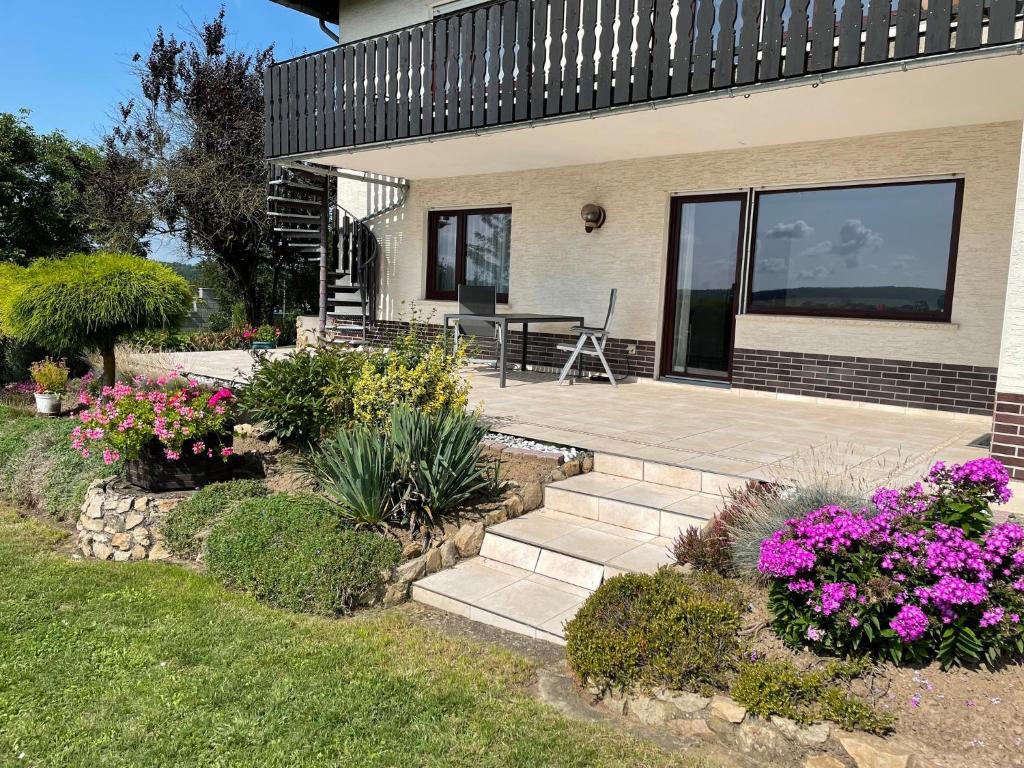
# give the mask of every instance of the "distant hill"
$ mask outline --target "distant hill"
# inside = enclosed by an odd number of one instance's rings
[[[186,279],[192,286],[201,286],[201,281],[199,267],[191,264],[176,262],[158,262],[170,268],[182,277]]]

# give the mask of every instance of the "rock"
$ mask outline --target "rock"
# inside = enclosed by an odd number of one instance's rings
[[[420,542],[414,541],[408,544],[403,548],[402,555],[406,560],[409,560],[418,557],[422,554],[423,550],[422,544]]]
[[[684,739],[693,739],[705,741],[714,739],[714,733],[708,726],[705,720],[701,718],[693,719],[677,719],[672,722],[673,729]]]
[[[524,512],[532,511],[541,507],[543,503],[543,486],[538,482],[528,482],[522,489],[522,506]]]
[[[455,533],[454,542],[461,556],[464,557],[474,556],[478,554],[483,541],[485,530],[483,523],[466,523]]]
[[[486,514],[483,519],[484,526],[489,526],[498,524],[504,522],[510,518],[505,507],[501,507]]]
[[[130,560],[145,560],[147,557],[147,550],[144,546],[138,545],[134,545],[130,551]]]
[[[132,538],[131,534],[122,532],[114,535],[111,540],[111,545],[118,550],[127,550],[131,548]]]
[[[564,463],[561,468],[562,471],[567,478],[580,474],[581,470],[579,459],[574,459]]]
[[[761,721],[747,720],[739,726],[736,742],[740,749],[747,752],[772,752],[776,751],[780,737],[778,732]]]
[[[818,723],[808,726],[799,728],[796,738],[799,743],[805,746],[821,746],[827,742],[831,733],[831,726],[827,723]]]
[[[149,552],[148,559],[154,561],[161,561],[171,559],[171,553],[163,544],[158,542],[152,548]]]
[[[99,560],[106,560],[111,557],[113,550],[109,545],[101,542],[94,542],[92,548],[92,556]]]
[[[145,517],[144,515],[137,512],[132,512],[125,517],[125,530],[131,530],[137,527],[144,521]]]
[[[580,461],[581,470],[584,474],[593,471],[594,465],[594,458],[593,454],[586,454]]]
[[[803,764],[803,768],[845,768],[844,764],[835,757],[829,755],[809,756]]]
[[[668,703],[648,696],[629,697],[626,707],[627,713],[634,716],[642,723],[646,725],[660,725],[676,717],[677,713],[675,707]]]
[[[566,479],[565,473],[560,469],[556,469],[551,471],[549,478],[551,482],[558,482]]]
[[[91,518],[101,518],[103,514],[102,496],[94,495],[90,498],[87,498],[86,502],[83,504],[83,508],[86,515]]]
[[[141,496],[136,498],[135,502],[134,509],[144,512],[148,509],[151,499],[149,496]]]
[[[426,574],[430,574],[435,573],[443,568],[443,560],[440,550],[435,548],[430,550],[424,558]]]
[[[693,693],[678,691],[669,691],[659,698],[673,705],[679,713],[686,715],[691,715],[703,711],[710,703],[710,699]]]
[[[865,734],[842,733],[837,737],[842,747],[858,768],[909,768],[914,755],[893,744],[876,737]]]
[[[125,522],[124,517],[119,514],[111,513],[106,515],[105,519],[104,530],[110,533],[119,533],[125,530],[124,526]]]
[[[158,512],[164,514],[168,513],[174,509],[180,501],[180,499],[160,499],[153,502]]]
[[[113,560],[119,562],[124,562],[129,560],[131,556],[131,552],[127,551],[118,550],[113,553]]]
[[[388,607],[400,604],[407,599],[409,590],[409,582],[397,583],[389,585],[385,592],[383,600],[383,604]]]
[[[426,569],[426,557],[419,557],[401,564],[396,570],[395,581],[401,584],[407,584],[422,577],[425,573]]]
[[[737,724],[742,723],[746,716],[747,710],[735,701],[728,697],[720,695],[715,695],[711,700],[711,714],[720,718],[728,723]]]
[[[134,498],[130,497],[125,497],[118,500],[116,509],[118,513],[126,514],[132,510],[134,503]]]
[[[507,515],[507,519],[518,517],[523,513],[524,509],[522,498],[516,494],[511,495],[503,501],[503,507]]]
[[[131,533],[132,540],[137,544],[147,547],[151,544],[151,538],[148,529],[142,528],[136,528]]]
[[[439,549],[441,555],[443,568],[447,568],[456,564],[459,559],[459,553],[458,548],[454,541],[449,539],[443,543]]]
[[[104,530],[104,522],[102,519],[82,518],[80,521],[84,529],[88,531],[97,532]]]
[[[603,701],[604,705],[612,711],[618,714],[626,714],[627,710],[627,705],[630,699],[621,690],[611,689],[606,692]]]
[[[683,575],[691,575],[695,571],[694,567],[692,563],[686,562],[688,563],[676,563],[671,566],[671,569]]]

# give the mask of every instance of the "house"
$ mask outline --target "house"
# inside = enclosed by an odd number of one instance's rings
[[[1023,479],[1024,403],[1024,23],[1021,0],[453,0],[273,0],[315,18],[340,42],[320,52],[275,64],[266,74],[266,157],[273,165],[271,209],[285,230],[322,262],[321,331],[386,337],[401,329],[402,310],[411,300],[426,311],[451,312],[458,283],[493,284],[508,311],[572,313],[597,321],[605,315],[610,288],[618,288],[618,307],[606,353],[616,373],[792,394],[994,416],[992,452]],[[556,367],[566,358],[554,346],[569,339],[565,325],[536,328],[528,362]],[[605,224],[588,232],[580,212],[588,204],[604,210]]]

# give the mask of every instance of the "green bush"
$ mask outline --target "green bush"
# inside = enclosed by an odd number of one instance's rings
[[[492,496],[501,491],[496,468],[482,460],[481,441],[488,429],[475,415],[459,411],[427,413],[400,406],[392,411],[389,431],[383,432],[363,424],[340,432],[324,442],[308,458],[308,470],[328,495],[338,502],[342,518],[352,525],[383,527],[390,523],[399,523],[414,528],[423,522],[435,523],[475,496]]]
[[[268,492],[262,482],[250,480],[238,480],[221,483],[215,483],[201,489],[192,496],[178,504],[165,518],[163,530],[169,550],[182,558],[195,558],[202,548],[202,535],[221,517],[241,502],[248,499],[266,497]]]
[[[331,433],[351,418],[351,402],[345,400],[346,383],[354,379],[366,358],[360,352],[326,349],[318,351],[302,350],[283,357],[273,358],[265,354],[257,355],[256,369],[249,383],[239,394],[240,406],[251,420],[268,425],[280,440],[294,444],[310,444]]]
[[[244,590],[273,605],[291,610],[327,615],[346,613],[381,590],[386,576],[402,559],[399,545],[376,534],[340,526],[330,503],[316,496],[302,495],[278,495],[263,499],[250,499],[242,502],[215,524],[206,542],[207,562],[210,573],[224,584]]]
[[[725,685],[739,657],[741,644],[738,633],[743,602],[742,595],[733,583],[712,574],[686,576],[669,569],[662,569],[654,574],[627,574],[608,580],[586,601],[566,627],[567,655],[570,666],[581,680],[606,688],[617,688],[662,686],[708,691]]]
[[[41,419],[0,406],[0,497],[17,506],[44,511],[60,521],[77,516],[89,484],[94,480],[110,475],[111,471],[99,457],[85,459],[72,448],[70,434],[76,423],[68,419]]]
[[[833,666],[807,671],[798,670],[791,661],[782,659],[764,659],[741,663],[730,692],[733,698],[758,717],[768,718],[774,715],[788,718],[804,725],[823,720],[833,721],[848,730],[859,730],[882,735],[892,729],[893,721],[892,717],[875,709],[870,703],[856,697],[835,682],[863,673],[861,669],[842,669]]]

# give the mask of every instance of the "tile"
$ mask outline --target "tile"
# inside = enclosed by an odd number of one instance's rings
[[[574,607],[583,601],[579,596],[568,591],[526,580],[522,580],[476,601],[473,607],[498,614],[511,620],[535,627]]]
[[[743,488],[746,484],[747,478],[718,474],[706,471],[702,475],[702,493],[724,496],[728,495],[731,491]],[[755,472],[758,468],[755,467],[751,472]]]
[[[595,562],[604,563],[626,552],[642,543],[628,537],[590,528],[582,528],[547,542],[545,546],[548,549]],[[641,534],[646,535],[648,541],[651,535]]]
[[[485,535],[480,553],[481,557],[500,562],[528,571],[534,571],[540,554],[540,549],[536,546],[500,536],[489,531]]]
[[[604,494],[606,498],[661,509],[695,494],[694,492],[666,485],[660,485],[648,482],[640,482],[621,489]]]
[[[582,474],[548,485],[548,489],[556,488],[562,490],[568,490],[595,495],[602,496],[614,491],[627,487],[636,483],[634,479],[594,471],[589,473]],[[637,463],[642,465],[642,461]]]
[[[592,595],[594,590],[576,585],[538,573],[533,573],[526,577],[526,580],[536,584],[544,585],[565,592],[575,595],[583,602]]]
[[[650,482],[696,492],[700,491],[700,471],[684,467],[674,466],[648,461],[644,462],[644,480]]]
[[[416,585],[423,589],[470,604],[484,596],[509,586],[527,575],[525,572],[510,573],[505,570],[483,564],[476,560],[466,560],[452,568],[441,571],[418,581]]]
[[[540,554],[536,568],[538,574],[590,590],[596,590],[601,583],[603,575],[603,565],[572,557],[550,550],[543,550]]]
[[[470,614],[471,606],[468,604],[423,588],[416,584],[413,584],[411,594],[412,600],[428,605],[453,614],[463,616],[468,618]]]
[[[598,521],[594,521],[590,524],[589,529],[594,531],[608,533],[620,538],[626,539],[638,543],[647,543],[653,538],[653,534],[633,530]]]
[[[639,459],[605,453],[597,453],[594,458],[594,473],[602,473],[637,480],[643,480],[643,461]]]
[[[579,525],[573,522],[531,512],[523,516],[488,528],[487,534],[493,533],[501,536],[510,537],[533,544],[541,544],[576,529]],[[586,519],[574,518],[582,522]]]
[[[660,528],[660,513],[658,509],[610,499],[601,499],[599,506],[599,521],[651,534],[657,535]]]
[[[576,492],[549,485],[544,490],[544,503],[546,508],[597,521],[599,514],[599,497]]]
[[[546,622],[538,628],[539,632],[549,633],[564,639],[564,625],[574,617],[578,611],[579,605]]]
[[[705,519],[688,515],[677,514],[662,509],[660,516],[660,537],[666,537],[673,538],[692,527],[700,530],[709,522]]]
[[[646,544],[638,547],[612,560],[608,565],[629,571],[651,573],[661,566],[671,564],[674,560],[673,556],[668,552],[666,547],[653,544]]]
[[[697,494],[668,507],[667,511],[699,518],[709,519],[719,512],[723,506],[723,498],[716,494]]]

